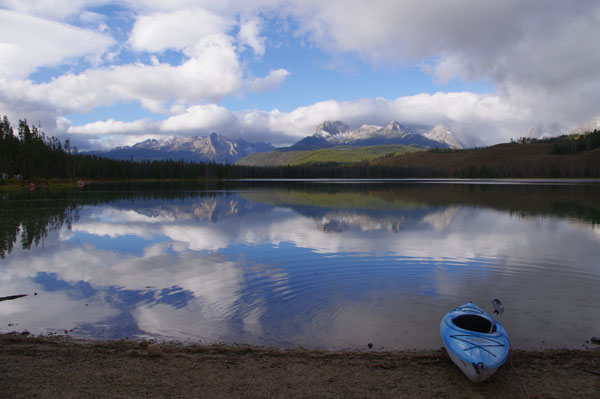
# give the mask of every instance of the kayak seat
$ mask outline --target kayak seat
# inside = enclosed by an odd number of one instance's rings
[[[467,314],[458,316],[452,320],[454,324],[458,327],[466,330],[473,331],[481,333],[490,333],[491,321],[486,318],[482,317],[478,315]],[[495,324],[492,333],[496,330]]]

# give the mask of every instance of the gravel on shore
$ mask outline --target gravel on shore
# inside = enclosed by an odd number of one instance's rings
[[[511,357],[488,382],[477,384],[471,383],[451,361],[443,349],[418,351],[365,352],[341,351],[334,352],[300,349],[283,350],[259,347],[228,345],[200,345],[123,340],[112,341],[79,340],[63,337],[36,337],[12,333],[0,335],[0,397],[5,398],[322,398],[526,398],[528,393],[531,398],[600,398],[600,349],[527,351],[513,350]]]

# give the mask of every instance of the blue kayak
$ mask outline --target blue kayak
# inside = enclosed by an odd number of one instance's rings
[[[442,319],[440,325],[440,331],[443,342],[449,355],[453,361],[471,381],[480,382],[488,379],[507,359],[509,352],[509,340],[506,330],[488,314],[473,303],[469,302],[447,313]]]

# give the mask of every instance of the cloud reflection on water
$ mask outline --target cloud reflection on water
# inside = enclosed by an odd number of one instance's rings
[[[442,314],[454,305],[471,300],[483,303],[498,295],[516,311],[504,316],[515,332],[512,340],[523,347],[540,344],[526,333],[543,327],[557,330],[546,341],[557,346],[570,339],[568,324],[586,332],[599,327],[598,318],[579,317],[597,310],[586,293],[600,278],[594,264],[598,256],[596,227],[559,218],[523,217],[496,210],[467,206],[414,203],[404,206],[345,207],[292,204],[288,193],[278,193],[280,202],[259,202],[255,196],[230,194],[185,201],[142,201],[113,203],[81,208],[78,221],[48,236],[42,249],[15,252],[2,261],[3,274],[0,289],[7,293],[40,292],[40,296],[0,306],[0,317],[33,332],[79,329],[82,334],[100,335],[99,330],[113,330],[105,336],[124,334],[167,338],[335,348],[363,346],[372,341],[387,348],[438,347],[437,324]],[[135,236],[140,250],[132,252],[101,240],[123,241]],[[549,319],[559,316],[563,325],[557,329]],[[414,334],[425,327],[426,332]]]

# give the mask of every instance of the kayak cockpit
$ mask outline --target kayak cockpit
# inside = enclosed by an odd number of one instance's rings
[[[453,324],[462,329],[476,332],[481,333],[488,333],[496,331],[496,324],[491,332],[490,330],[492,322],[488,319],[479,315],[473,314],[464,314],[456,317],[452,319]]]

